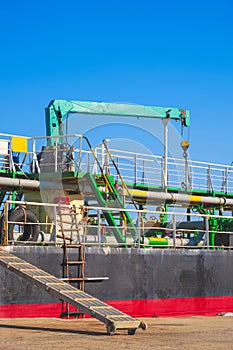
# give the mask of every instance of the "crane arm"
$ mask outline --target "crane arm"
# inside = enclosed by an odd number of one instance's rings
[[[62,136],[63,134],[62,128],[64,119],[66,119],[70,113],[88,114],[97,115],[105,115],[114,116],[129,117],[156,118],[164,119],[168,118],[180,121],[185,126],[190,126],[190,114],[188,110],[177,108],[170,108],[139,105],[133,104],[117,103],[95,102],[64,100],[52,100],[46,109],[46,130],[47,136]]]

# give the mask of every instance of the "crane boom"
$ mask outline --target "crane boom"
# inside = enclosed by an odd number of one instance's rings
[[[97,115],[105,115],[114,116],[129,117],[156,118],[162,119],[169,118],[177,121],[181,121],[182,125],[186,126],[190,126],[190,114],[188,110],[177,108],[171,108],[148,106],[133,104],[117,103],[95,102],[64,100],[52,100],[46,109],[46,130],[47,136],[63,136],[63,121],[68,117],[70,113],[88,114]]]

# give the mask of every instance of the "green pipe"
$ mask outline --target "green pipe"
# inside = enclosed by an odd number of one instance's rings
[[[165,238],[148,237],[142,237],[140,238],[140,242],[142,245],[149,246],[167,246],[168,244],[168,240]]]
[[[209,243],[212,248],[214,248],[215,244],[215,234],[217,234],[213,231],[212,230],[209,234]]]

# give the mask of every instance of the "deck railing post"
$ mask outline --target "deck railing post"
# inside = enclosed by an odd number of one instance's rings
[[[209,248],[209,221],[208,217],[205,217],[205,222],[206,234],[206,238],[205,242],[206,240],[206,246],[208,250]]]
[[[225,193],[229,192],[228,191],[228,169],[226,166],[225,173]]]
[[[138,212],[137,223],[137,237],[134,238],[136,238],[135,241],[138,241],[138,249],[140,248],[140,244],[141,230],[141,220],[142,222],[141,218],[141,214],[142,213]]]
[[[165,189],[167,188],[168,184],[168,125],[170,120],[169,115],[169,110],[167,113],[167,118],[166,118],[162,120],[164,127],[164,185]]]
[[[210,191],[208,192],[213,191],[213,187],[211,177],[211,170],[210,165],[208,165],[207,174],[207,190]]]
[[[105,161],[105,148],[103,143],[102,142],[101,149],[101,166],[103,169],[104,171]]]
[[[143,158],[142,174],[142,176],[141,183],[144,184],[145,184],[145,162]]]
[[[4,218],[5,218],[3,222],[3,228],[4,232],[3,245],[8,245],[8,204],[6,201],[4,204]]]
[[[97,227],[98,243],[99,248],[101,245],[101,229],[100,222],[101,218],[100,211],[98,208],[97,213],[97,221],[98,227]]]
[[[34,173],[35,171],[35,164],[37,159],[36,150],[36,141],[34,138],[32,145],[32,159],[30,159],[31,167],[31,172]]]
[[[137,184],[137,154],[135,154],[134,157],[134,184]]]
[[[172,221],[173,235],[173,246],[175,249],[176,245],[176,216],[174,213],[172,216]]]
[[[108,158],[108,146],[110,141],[109,139],[105,139],[104,141],[103,139],[102,148],[102,160],[101,165],[103,169],[104,172],[105,170],[105,173],[110,175],[109,156]]]
[[[81,172],[82,170],[82,165],[81,161],[82,153],[82,137],[79,137],[79,146],[78,161],[78,170],[77,168],[77,164],[76,162],[76,166],[75,170],[77,171],[77,170]]]
[[[55,172],[59,171],[58,170],[58,148],[57,150],[58,144],[56,139],[55,148]]]
[[[56,235],[57,219],[57,210],[55,205],[53,208],[53,227],[50,239],[51,243],[52,241],[55,247],[56,245]]]
[[[12,137],[9,143],[9,170],[11,171],[15,171],[15,168],[13,160],[12,147]]]

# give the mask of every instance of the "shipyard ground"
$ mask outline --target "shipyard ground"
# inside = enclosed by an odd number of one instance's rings
[[[227,350],[233,349],[233,317],[200,317],[178,318],[157,318],[145,319],[149,328],[145,331],[139,330],[132,336],[123,331],[117,331],[114,336],[107,335],[103,324],[93,319],[65,320],[57,319],[0,319],[0,350],[4,349],[11,350],[20,349],[29,350],[44,349],[48,350],[53,349],[59,350],[80,348],[84,350],[91,349],[109,349],[113,350],[128,349],[136,350],[159,349],[186,349],[190,350],[195,349],[206,349]]]

